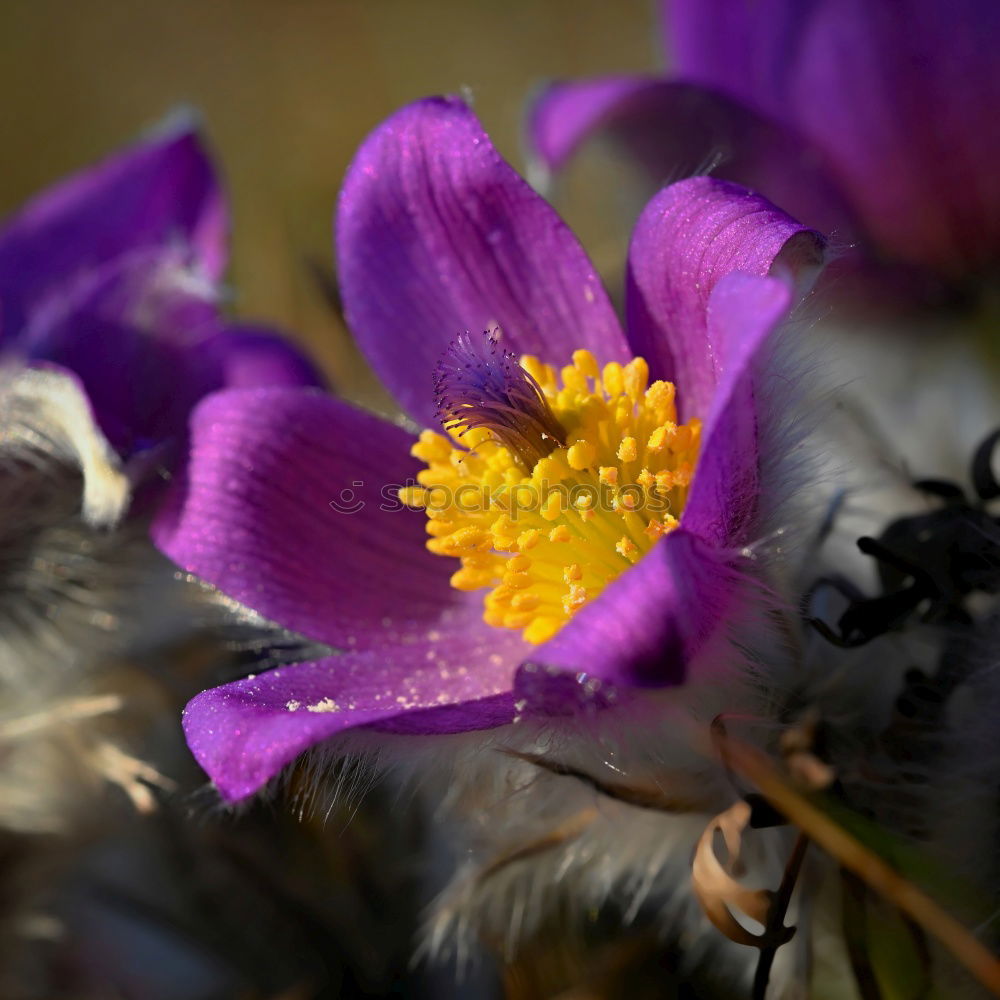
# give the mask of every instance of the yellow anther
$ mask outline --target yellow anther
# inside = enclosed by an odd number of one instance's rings
[[[571,469],[581,471],[593,465],[596,455],[596,447],[589,441],[577,440],[567,450],[567,461]]]
[[[445,462],[449,460],[452,450],[451,442],[445,436],[429,430],[423,430],[412,447],[410,453],[417,458],[428,463],[437,462]]]
[[[549,380],[547,376],[546,366],[536,357],[531,355],[523,355],[520,360],[521,367],[537,382],[544,387]]]
[[[587,599],[587,589],[577,584],[570,585],[569,592],[562,598],[562,604],[565,611],[569,616],[585,603]]]
[[[537,463],[533,472],[533,479],[549,483],[556,483],[570,475],[567,463],[554,456],[549,456],[542,459]]]
[[[644,394],[647,386],[649,370],[646,361],[640,356],[630,361],[624,368],[623,375],[625,391],[629,397],[636,401]]]
[[[588,390],[585,374],[572,364],[563,368],[561,374],[562,380],[565,388],[576,393],[586,393]]]
[[[583,349],[573,351],[572,358],[574,366],[585,376],[593,378],[600,378],[600,369],[594,356],[589,350]]]
[[[548,521],[554,521],[562,514],[565,508],[564,499],[563,495],[557,491],[552,491],[543,503],[541,511],[542,517]]]
[[[517,541],[519,549],[523,552],[531,549],[538,545],[542,538],[542,533],[537,529],[528,529],[519,535]]]
[[[501,514],[491,525],[490,529],[495,536],[508,536],[513,535],[516,531],[516,527],[507,514]]]
[[[567,543],[572,540],[572,534],[568,526],[563,523],[550,530],[548,537],[551,542]]]
[[[574,563],[565,566],[563,570],[563,580],[568,584],[578,581],[582,578],[582,571],[579,565]]]
[[[655,428],[648,438],[647,448],[652,451],[659,451],[671,444],[676,432],[676,426],[671,423],[666,423]]]
[[[427,490],[420,487],[405,487],[398,490],[397,496],[400,502],[409,507],[417,509],[423,508],[426,503]]]
[[[645,394],[646,405],[657,414],[673,409],[675,398],[675,388],[673,384],[658,379],[650,385]]]
[[[541,644],[554,636],[566,621],[565,617],[554,618],[556,617],[536,616],[523,632],[523,638],[527,641],[534,644]]]
[[[507,564],[509,569],[514,572],[525,572],[531,567],[531,559],[521,553],[510,558]]]
[[[638,548],[634,542],[627,536],[623,535],[617,543],[615,547],[617,552],[624,557],[628,559],[633,559],[638,553]]]
[[[440,551],[448,555],[463,555],[469,552],[485,552],[491,548],[493,540],[489,533],[478,527],[469,526],[461,528],[442,538],[430,538],[427,543],[427,548],[434,552]]]
[[[539,605],[540,601],[538,596],[530,593],[520,592],[511,599],[511,605],[515,610],[523,612],[535,610]]]
[[[617,452],[617,456],[620,461],[627,462],[634,461],[637,457],[637,444],[634,437],[628,436],[622,439]]]
[[[599,480],[602,484],[614,486],[618,483],[619,475],[619,471],[617,467],[612,466],[608,467],[601,467],[599,470]]]
[[[493,573],[464,567],[453,573],[449,581],[453,587],[462,591],[474,591],[491,585],[494,581]]]
[[[457,527],[456,522],[437,518],[428,518],[426,525],[426,530],[429,535],[440,538],[451,534]]]
[[[648,468],[643,468],[639,475],[636,478],[636,482],[645,490],[651,490],[655,483],[655,478]]]
[[[504,585],[512,590],[520,590],[527,589],[535,582],[529,574],[525,573],[505,573],[502,581]]]
[[[612,398],[621,394],[624,387],[623,370],[621,365],[615,362],[610,362],[603,367],[602,380],[604,391],[607,395]]]

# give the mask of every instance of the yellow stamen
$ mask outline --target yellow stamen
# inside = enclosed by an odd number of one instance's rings
[[[484,619],[494,626],[520,629],[528,642],[546,642],[581,608],[678,525],[698,456],[701,424],[696,419],[677,425],[674,386],[661,380],[648,385],[648,366],[642,358],[599,366],[591,352],[579,349],[562,371],[526,355],[520,365],[536,380],[560,425],[566,430],[565,447],[554,441],[552,452],[536,461],[532,470],[482,428],[473,428],[460,439],[424,430],[411,452],[428,465],[417,477],[420,486],[401,489],[398,496],[405,505],[427,511],[428,550],[462,561],[450,580],[458,590],[485,590]]]

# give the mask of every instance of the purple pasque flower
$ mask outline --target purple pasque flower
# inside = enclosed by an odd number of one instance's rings
[[[600,688],[681,684],[733,598],[736,552],[750,540],[765,511],[761,486],[762,413],[755,385],[760,350],[794,304],[796,282],[814,272],[823,254],[820,238],[764,200],[727,182],[701,177],[670,186],[653,199],[637,224],[630,252],[625,330],[582,247],[556,214],[497,153],[472,111],[457,99],[425,99],[404,108],[371,133],[349,169],[338,206],[337,247],[345,313],[364,353],[409,416],[427,429],[448,422],[471,427],[471,452],[429,430],[416,439],[408,430],[317,392],[288,389],[219,392],[193,412],[187,492],[156,523],[153,537],[175,561],[263,615],[340,651],[324,660],[288,666],[201,693],[185,710],[189,745],[224,796],[232,801],[252,793],[304,749],[362,725],[393,732],[444,734],[509,724],[522,709],[565,713]],[[567,483],[614,477],[640,480],[639,465],[683,425],[688,447],[699,421],[701,445],[693,475],[670,465],[685,506],[660,540],[633,538],[646,554],[619,551],[622,529],[608,533],[609,518],[627,519],[621,509],[598,511],[596,525],[576,509],[547,510],[546,532],[574,536],[566,548],[616,566],[596,596],[568,609],[560,628],[527,635],[532,614],[489,625],[491,593],[459,587],[478,554],[531,576],[527,521],[512,535],[502,517],[450,525],[403,508],[396,491],[415,506],[425,505],[415,489],[455,470],[479,490],[525,484],[544,467]],[[560,540],[547,533],[538,548],[552,553]],[[499,328],[503,340],[481,339],[480,331]],[[580,577],[559,581],[568,597]],[[676,405],[676,420],[658,420]]]
[[[0,351],[7,361],[41,365],[78,383],[87,396],[99,429],[122,458],[154,445],[179,444],[193,403],[208,392],[226,385],[317,384],[316,372],[290,344],[266,331],[229,323],[219,311],[220,282],[227,260],[228,219],[217,177],[195,131],[183,124],[154,136],[46,190],[9,218],[0,230]],[[183,450],[174,446],[173,457],[179,459]]]
[[[994,167],[1000,156],[1000,133],[994,118],[1000,99],[1000,71],[994,49],[1000,33],[1000,6],[987,0],[962,0],[954,5],[925,0],[902,3],[871,3],[866,0],[667,0],[662,9],[666,45],[673,58],[668,78],[621,76],[554,84],[538,101],[529,126],[532,144],[546,167],[558,170],[587,136],[604,127],[626,142],[656,177],[691,169],[717,152],[724,155],[719,174],[749,185],[801,219],[846,235],[855,230],[881,256],[934,271],[950,281],[994,267],[1000,252],[1000,180]]]

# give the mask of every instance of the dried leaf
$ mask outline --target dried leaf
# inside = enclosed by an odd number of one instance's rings
[[[794,928],[782,927],[777,930],[754,934],[742,925],[732,913],[735,909],[766,927],[775,895],[767,890],[746,888],[731,874],[738,871],[743,833],[750,821],[751,807],[742,800],[712,819],[699,840],[692,863],[692,884],[696,896],[712,924],[734,942],[757,948],[777,947],[789,940],[794,933]],[[725,866],[719,859],[715,847],[715,836],[721,833],[728,856]]]

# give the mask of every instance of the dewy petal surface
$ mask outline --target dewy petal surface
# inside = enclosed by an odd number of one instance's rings
[[[826,233],[835,233],[841,241],[849,241],[855,226],[843,198],[827,174],[824,157],[802,137],[729,96],[695,84],[645,76],[614,76],[553,83],[534,104],[527,128],[533,149],[547,170],[558,171],[588,138],[597,132],[612,139],[643,167],[656,191],[669,179],[680,179],[711,169],[712,176],[734,180],[767,196],[789,214]]]
[[[58,282],[71,279],[135,249],[155,245],[166,247],[174,243],[190,248],[201,272],[210,279],[217,279],[224,269],[227,222],[222,196],[211,165],[196,135],[186,127],[142,142],[96,166],[79,172],[37,196],[7,221],[0,232],[0,332],[7,339],[18,332],[30,307]]]
[[[563,364],[575,348],[589,348],[604,361],[627,361],[627,348],[605,290],[579,242],[548,204],[500,157],[471,110],[458,99],[433,98],[407,106],[374,131],[361,148],[349,170],[340,199],[336,228],[340,283],[348,322],[370,363],[407,412],[425,427],[436,423],[430,376],[444,349],[461,331],[479,332],[497,324],[503,329],[504,346],[516,354],[530,353]]]
[[[511,722],[514,715],[511,663],[492,662],[484,649],[469,648],[469,667],[460,674],[448,672],[442,679],[441,669],[426,659],[427,646],[417,645],[386,651],[354,653],[278,669],[200,693],[185,709],[184,726],[192,752],[226,799],[235,801],[257,790],[302,751],[345,730],[368,725],[391,731],[441,734],[491,728]]]
[[[680,415],[705,417],[711,407],[716,388],[722,376],[723,356],[709,334],[707,303],[718,281],[734,271],[763,277],[777,264],[790,280],[814,276],[822,259],[822,239],[761,197],[731,183],[700,176],[669,186],[652,200],[639,219],[630,245],[626,295],[627,329],[633,353],[647,358],[653,378],[666,378],[677,385]]]
[[[388,649],[420,643],[443,663],[462,667],[468,646],[486,636],[497,653],[523,648],[520,638],[510,645],[482,621],[481,595],[460,593],[449,586],[450,567],[425,549],[424,516],[402,507],[394,488],[413,481],[420,464],[407,454],[413,440],[404,430],[313,390],[276,388],[220,391],[204,401],[192,416],[191,447],[186,485],[154,524],[154,540],[174,561],[279,624],[340,649]]]
[[[668,46],[674,53],[672,71],[680,78],[718,88],[793,127],[826,153],[838,180],[877,241],[899,258],[948,270],[990,263],[1000,251],[1000,132],[994,123],[1000,98],[1000,64],[994,55],[1000,30],[1000,5],[987,0],[958,0],[954,3],[920,0],[908,3],[871,3],[864,0],[767,0],[754,4],[719,0],[675,0],[664,7]]]

